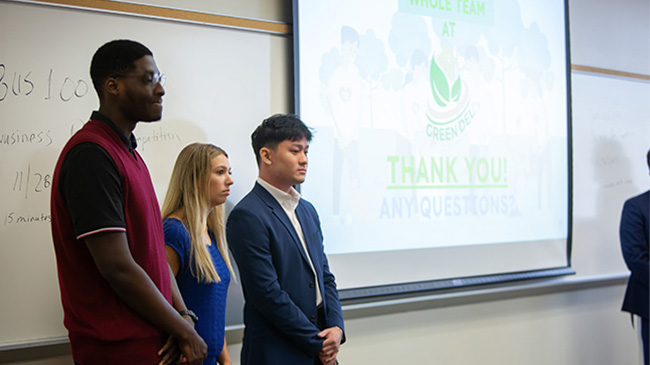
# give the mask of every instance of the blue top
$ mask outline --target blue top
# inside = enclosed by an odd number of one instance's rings
[[[208,346],[208,357],[215,357],[220,354],[224,344],[226,296],[231,277],[227,266],[218,249],[214,235],[210,230],[209,234],[212,242],[207,248],[212,258],[213,264],[221,280],[217,283],[200,283],[190,270],[190,255],[191,239],[188,231],[179,219],[168,218],[163,220],[165,243],[178,253],[181,263],[176,279],[179,289],[187,308],[193,310],[198,317],[198,321],[195,325],[196,331],[204,340]]]

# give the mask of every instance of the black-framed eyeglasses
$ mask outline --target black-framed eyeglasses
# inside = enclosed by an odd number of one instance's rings
[[[161,73],[155,73],[151,75],[151,79],[146,79],[145,83],[152,87],[154,87],[158,84],[159,84],[164,87],[166,81],[166,77],[165,74]],[[139,77],[143,78],[143,76],[137,75],[116,75],[115,77],[127,78],[130,77]]]
[[[165,74],[161,73],[156,73],[152,76],[151,85],[154,86],[157,84],[159,84],[163,87],[166,81],[166,77]]]

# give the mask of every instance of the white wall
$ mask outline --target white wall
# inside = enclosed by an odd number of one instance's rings
[[[346,322],[349,343],[343,346],[340,357],[342,364],[514,364],[540,365],[601,364],[633,364],[637,358],[634,333],[629,326],[628,317],[618,311],[623,288],[619,287],[606,288],[450,307],[389,315],[379,318],[364,318]]]

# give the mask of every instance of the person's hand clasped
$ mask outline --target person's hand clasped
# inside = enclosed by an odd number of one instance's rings
[[[335,358],[328,362],[322,357],[320,357],[321,363],[324,365],[337,365],[338,363],[337,359]]]
[[[158,354],[163,357],[158,365],[175,364],[173,363],[180,364],[201,365],[207,357],[207,345],[199,335],[194,332],[193,336],[183,340],[182,341],[172,336],[170,336],[166,344],[161,349]]]
[[[207,357],[207,346],[203,339],[195,333],[194,337],[188,340],[184,341],[179,341],[179,348],[183,355],[177,364],[201,365]]]
[[[181,353],[177,345],[177,342],[173,336],[169,336],[164,346],[159,350],[158,355],[163,357],[162,358],[158,365],[164,365],[176,363],[181,357]]]
[[[174,337],[170,335],[167,341],[163,347],[159,350],[158,355],[163,357],[162,358],[158,365],[163,365],[179,363],[181,364],[188,363],[187,360],[183,355],[178,345],[178,341]],[[183,316],[183,317],[190,325],[195,326],[193,321],[190,317]],[[206,358],[207,356],[207,349],[206,351]]]
[[[338,327],[330,327],[320,332],[318,336],[325,339],[323,343],[323,347],[319,354],[319,358],[324,365],[333,365],[337,363],[336,358],[339,351],[343,335],[342,330]]]

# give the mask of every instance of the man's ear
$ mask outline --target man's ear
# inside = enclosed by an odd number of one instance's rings
[[[120,86],[116,78],[112,77],[108,77],[104,82],[104,88],[105,94],[109,94],[116,95],[120,92],[119,91]]]
[[[266,165],[271,165],[272,163],[272,155],[273,151],[270,148],[266,147],[262,147],[260,150],[259,154],[260,154],[260,162]]]

